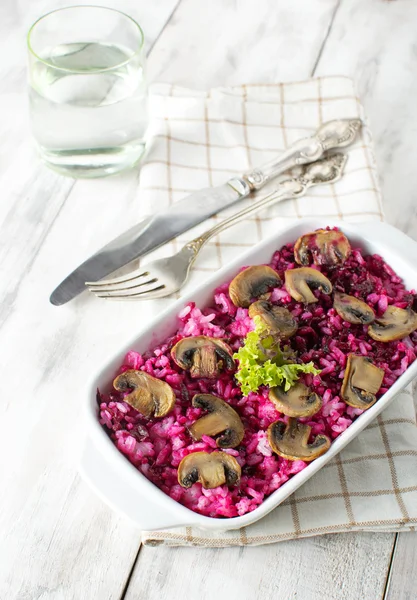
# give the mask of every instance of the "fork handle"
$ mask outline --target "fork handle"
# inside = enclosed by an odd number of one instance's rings
[[[247,180],[252,190],[258,190],[270,180],[279,174],[297,165],[302,165],[316,161],[322,157],[326,151],[345,147],[353,142],[362,124],[361,119],[340,119],[325,122],[312,136],[298,140],[277,158],[250,172],[245,174],[244,179]]]
[[[295,177],[287,177],[281,183],[279,187],[269,194],[260,200],[217,224],[203,234],[188,242],[184,247],[192,251],[193,255],[192,262],[194,262],[201,249],[212,237],[239,222],[249,216],[279,201],[296,198],[304,194],[312,184],[310,181]]]

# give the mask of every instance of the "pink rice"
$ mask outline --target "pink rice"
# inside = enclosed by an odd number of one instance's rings
[[[200,309],[190,302],[179,314],[180,326],[177,334],[158,347],[142,355],[132,350],[127,354],[119,372],[129,369],[140,369],[169,383],[176,393],[177,401],[173,411],[164,419],[146,419],[123,401],[123,394],[115,391],[108,394],[98,392],[99,419],[117,447],[137,469],[169,496],[197,513],[211,517],[236,517],[252,511],[291,477],[308,465],[302,461],[291,462],[272,453],[266,434],[267,427],[276,420],[287,421],[287,417],[278,412],[268,399],[268,389],[264,388],[244,398],[232,375],[223,375],[217,380],[192,380],[188,374],[177,367],[170,357],[170,348],[182,337],[201,335],[224,338],[233,349],[238,349],[253,325],[246,309],[234,307],[228,293],[228,283],[215,290],[212,307]],[[320,376],[306,376],[304,381],[323,397],[323,407],[313,417],[301,419],[312,427],[312,439],[321,432],[334,439],[342,433],[362,411],[347,406],[339,397],[348,352],[365,355],[386,372],[378,397],[385,392],[416,358],[417,346],[417,332],[402,340],[388,343],[375,342],[367,334],[367,326],[348,324],[333,310],[331,297],[316,291],[318,302],[307,306],[294,301],[283,286],[272,291],[271,301],[278,305],[286,306],[299,321],[299,329],[290,342],[303,362],[312,361],[321,371]],[[196,451],[211,451],[216,448],[215,440],[207,436],[196,444],[186,430],[201,414],[200,409],[191,408],[191,398],[198,392],[212,393],[221,397],[237,410],[245,426],[245,436],[239,448],[224,451],[236,457],[243,470],[239,487],[229,488],[225,485],[207,491],[198,482],[189,489],[182,488],[177,481],[177,467],[184,456]],[[364,299],[380,316],[391,305],[416,308],[417,300],[414,291],[407,292],[401,280],[379,255],[364,256],[360,249],[354,249],[346,262],[338,268],[318,267],[331,281],[335,289]],[[270,264],[284,280],[284,270],[294,267],[293,245],[288,244],[274,254]]]

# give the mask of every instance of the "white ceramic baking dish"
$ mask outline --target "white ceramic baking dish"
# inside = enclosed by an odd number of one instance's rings
[[[354,246],[360,246],[368,253],[379,253],[404,280],[408,289],[415,289],[417,285],[417,243],[398,230],[386,224],[375,222],[355,224],[319,219],[304,219],[267,238],[239,257],[230,265],[220,270],[192,293],[176,301],[145,329],[121,348],[106,365],[100,367],[87,392],[86,406],[87,428],[88,435],[80,465],[82,475],[104,501],[114,509],[129,518],[144,531],[171,527],[190,526],[214,530],[236,529],[253,523],[273,510],[336,455],[370,423],[417,374],[417,360],[378,401],[375,405],[358,417],[354,423],[333,442],[328,452],[314,461],[284,484],[251,513],[236,518],[218,519],[199,515],[170,498],[142,475],[116,448],[98,422],[96,396],[97,388],[107,390],[128,349],[144,351],[162,341],[177,330],[176,315],[189,300],[195,301],[200,308],[211,301],[214,288],[220,284],[231,279],[242,266],[269,262],[274,251],[286,243],[294,241],[302,234],[327,225],[341,227]]]

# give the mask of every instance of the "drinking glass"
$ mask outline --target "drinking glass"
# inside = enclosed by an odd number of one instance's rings
[[[145,148],[145,133],[147,125],[147,95],[145,75],[144,37],[140,26],[126,14],[113,9],[96,6],[73,6],[50,12],[34,23],[28,34],[30,114],[32,129],[41,157],[47,165],[64,174],[74,177],[95,177],[115,173],[132,166],[140,160]]]

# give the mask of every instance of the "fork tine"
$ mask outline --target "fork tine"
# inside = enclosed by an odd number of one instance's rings
[[[116,284],[128,282],[141,277],[149,275],[149,273],[146,269],[142,268],[127,274],[123,276],[117,277],[110,279],[104,280],[104,279],[97,281],[89,282],[85,282],[85,285],[90,288],[91,287],[99,287]]]
[[[99,298],[110,300],[116,300],[120,299],[127,300],[143,300],[159,298],[165,296],[170,295],[172,292],[166,289],[166,285],[160,284],[155,287],[150,288],[150,290],[148,286],[147,288],[137,292],[130,290],[113,291],[105,293],[101,291],[92,292]]]
[[[114,293],[121,292],[131,290],[135,290],[136,288],[140,288],[144,286],[148,286],[157,282],[158,281],[156,277],[152,277],[142,281],[140,278],[136,278],[126,283],[122,282],[122,283],[109,284],[109,286],[102,286],[98,287],[94,286],[87,286],[89,290],[94,293]]]

